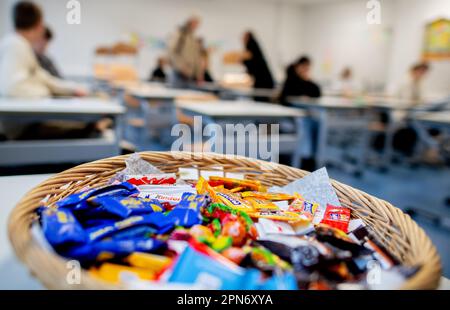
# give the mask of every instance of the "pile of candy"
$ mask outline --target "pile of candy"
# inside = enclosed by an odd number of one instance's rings
[[[343,289],[350,288],[369,289],[382,280],[398,285],[415,271],[401,266],[374,238],[360,220],[351,219],[351,209],[333,205],[322,206],[315,202],[304,199],[300,194],[272,193],[257,181],[232,179],[221,177],[200,178],[194,182],[188,183],[178,180],[175,174],[161,174],[146,175],[124,175],[122,181],[100,188],[91,188],[69,196],[50,207],[42,207],[39,212],[42,231],[48,242],[57,253],[64,257],[77,260],[94,276],[104,281],[132,286],[138,283],[145,288],[145,283],[155,285],[184,285],[210,289]],[[323,212],[318,220],[316,211],[321,208]]]

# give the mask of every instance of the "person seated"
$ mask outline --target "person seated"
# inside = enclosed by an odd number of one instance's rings
[[[167,62],[166,58],[162,57],[159,57],[157,61],[157,65],[155,69],[153,71],[149,79],[150,82],[156,82],[165,83],[166,81],[166,77],[165,68],[167,64]]]
[[[427,74],[430,70],[429,64],[425,62],[418,62],[411,67],[406,78],[400,83],[395,92],[395,96],[401,99],[409,100],[417,104],[421,103],[425,99],[424,88],[424,81]]]
[[[41,67],[33,49],[40,44],[45,33],[43,14],[39,6],[32,2],[20,1],[13,6],[13,17],[15,32],[6,36],[0,44],[0,96],[14,98],[38,99],[54,96],[87,96],[86,90],[76,84],[67,82],[53,76]],[[5,139],[12,140],[25,140],[67,138],[77,139],[82,138],[96,137],[112,124],[108,118],[96,123],[87,124],[78,122],[51,122],[28,124],[20,124],[11,120],[0,122],[0,129]]]
[[[49,27],[46,27],[44,34],[38,42],[34,45],[34,49],[36,57],[41,67],[49,73],[54,77],[61,79],[63,78],[59,71],[52,60],[47,54],[47,49],[49,44],[53,39],[53,34]]]
[[[15,31],[4,38],[0,44],[0,96],[10,97],[33,98],[51,97],[56,95],[69,96],[78,96],[85,95],[86,91],[81,87],[54,77],[40,66],[32,47],[38,44],[44,34],[45,29],[43,21],[43,14],[40,8],[36,4],[26,1],[22,1],[16,3],[13,9],[13,18]]]
[[[289,66],[286,73],[286,77],[280,97],[280,102],[284,105],[289,105],[287,98],[292,96],[301,97],[317,98],[321,97],[321,91],[320,87],[316,83],[311,80],[310,75],[311,65],[311,61],[308,57],[304,56],[297,61]]]
[[[356,82],[353,77],[353,72],[351,68],[349,67],[345,67],[341,72],[339,77],[340,78],[333,82],[332,88],[333,92],[335,92],[340,95],[345,96],[351,96],[356,94],[360,91],[360,87],[359,86]]]

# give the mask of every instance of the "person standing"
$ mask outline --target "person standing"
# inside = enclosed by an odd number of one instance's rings
[[[273,77],[265,57],[255,36],[251,31],[246,31],[243,36],[243,42],[245,47],[245,51],[242,57],[242,62],[246,69],[248,74],[253,78],[254,82],[253,87],[257,89],[270,89],[274,88],[275,84]]]
[[[183,26],[181,26],[169,44],[169,59],[173,70],[172,83],[174,87],[188,87],[189,84],[203,81],[203,72],[201,62],[202,56],[201,54],[202,50],[198,38],[194,35],[200,24],[200,19],[194,15],[186,21]]]

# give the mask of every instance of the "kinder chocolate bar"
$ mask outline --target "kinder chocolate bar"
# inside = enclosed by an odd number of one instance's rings
[[[173,206],[177,205],[181,200],[184,193],[191,193],[196,194],[196,189],[188,185],[167,186],[151,185],[144,185],[139,187],[140,192],[138,196],[141,198],[154,199],[163,204],[169,204]]]
[[[267,189],[263,186],[262,186],[261,182],[252,180],[243,180],[228,178],[213,176],[212,176],[208,179],[213,182],[223,182],[224,186],[228,189],[232,189],[240,187],[244,190],[251,191],[259,191],[263,192]]]
[[[243,198],[255,198],[268,200],[273,201],[286,201],[296,199],[300,196],[296,195],[292,195],[280,193],[276,193],[260,192],[247,191],[247,192],[240,193]]]
[[[308,221],[313,221],[315,213],[319,205],[316,203],[306,201],[302,198],[298,198],[293,201],[291,205],[289,206],[288,211],[297,213],[301,215],[301,217]]]
[[[151,213],[153,214],[138,216],[134,216],[121,221],[116,222],[113,224],[109,224],[102,226],[92,228],[87,230],[88,237],[88,241],[91,242],[105,238],[110,236],[117,232],[133,227],[140,226],[149,226],[155,228],[159,234],[163,234],[171,230],[174,226],[174,222],[162,213]]]
[[[100,188],[96,189],[92,189],[79,193],[73,194],[57,202],[56,206],[60,208],[79,209],[85,209],[89,207],[85,204],[87,200],[93,197],[101,197],[107,195],[117,195],[128,196],[137,193],[138,191],[136,187],[129,183],[126,182],[115,185],[107,186]]]
[[[57,248],[62,246],[82,244],[88,241],[87,236],[81,225],[73,215],[71,211],[63,208],[57,209],[47,208],[43,208],[40,210],[41,214],[41,223],[43,232],[48,241],[53,247]]]
[[[202,208],[206,207],[208,200],[206,196],[202,195],[198,195],[190,193],[184,193],[181,200],[177,206],[169,213],[168,217],[174,220],[174,221],[177,226],[188,227],[188,228],[201,223],[203,219],[201,212]]]
[[[144,238],[146,239],[116,240],[108,240],[73,248],[67,251],[60,253],[65,257],[78,260],[83,264],[90,264],[96,262],[108,261],[114,259],[123,258],[134,252],[155,253],[161,253],[167,249],[167,244],[161,240]]]
[[[330,205],[328,205],[325,212],[324,216],[321,222],[321,224],[325,224],[332,227],[339,229],[346,233],[348,232],[348,224],[349,226],[351,212],[350,209],[342,207],[337,207]]]

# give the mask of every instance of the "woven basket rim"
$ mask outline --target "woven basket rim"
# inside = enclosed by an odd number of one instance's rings
[[[31,233],[31,225],[40,201],[50,193],[64,192],[61,186],[69,182],[80,181],[84,182],[96,180],[104,176],[108,177],[125,168],[125,159],[132,155],[122,155],[83,164],[57,174],[46,180],[27,193],[19,202],[13,210],[8,220],[8,236],[16,255],[38,279],[46,287],[52,289],[122,289],[121,285],[114,285],[95,279],[83,270],[81,275],[83,284],[77,285],[69,285],[65,280],[67,273],[67,260],[56,254],[40,246],[38,242]],[[379,225],[381,230],[389,230],[397,240],[395,245],[402,249],[410,246],[410,251],[406,254],[411,255],[421,267],[418,272],[404,283],[401,289],[436,289],[439,284],[442,269],[440,258],[436,249],[427,235],[409,216],[387,202],[334,180],[330,180],[342,204],[352,209],[352,213],[361,218],[370,226]],[[193,164],[205,166],[209,171],[214,167],[222,166],[245,171],[252,171],[249,175],[260,169],[270,176],[280,177],[277,180],[286,184],[310,173],[296,168],[240,156],[211,153],[173,152],[143,152],[138,154],[144,159],[161,168],[161,161],[165,165],[174,158],[178,158],[174,162],[181,162],[176,168],[183,166],[187,167]],[[385,244],[390,238],[395,239],[390,235],[386,235],[380,241]],[[360,209],[356,209],[355,201],[364,206]],[[401,230],[400,237],[395,234],[396,230]],[[367,212],[370,214],[370,218],[363,215]]]

